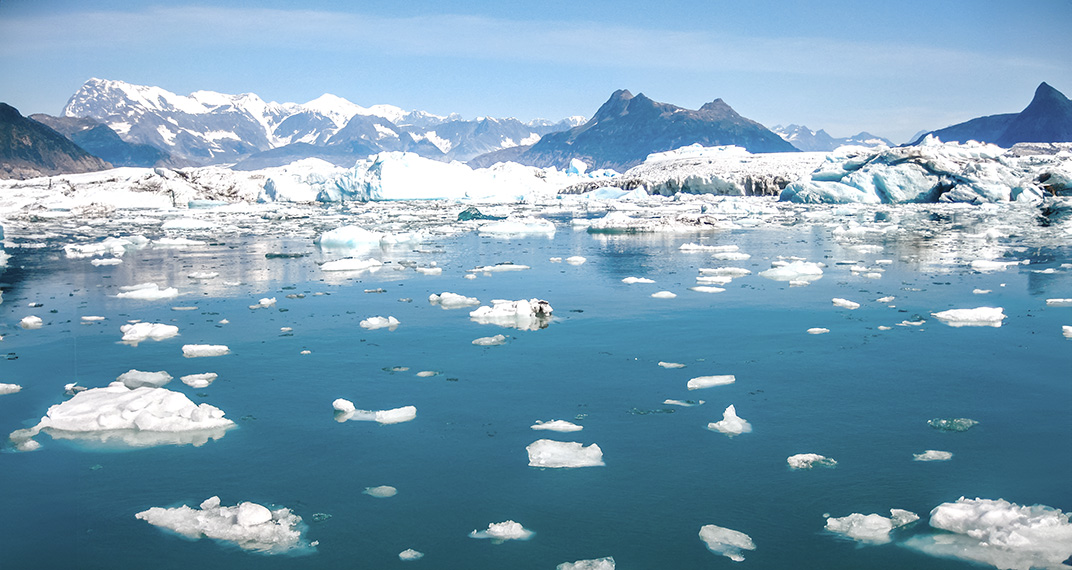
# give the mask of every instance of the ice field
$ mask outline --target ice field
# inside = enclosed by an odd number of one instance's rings
[[[0,277],[0,431],[8,435],[0,459],[4,514],[0,561],[2,568],[721,568],[1059,568],[1072,554],[1072,415],[1072,233],[1067,215],[1024,204],[795,204],[762,197],[680,196],[609,200],[572,196],[479,203],[456,200],[318,204],[200,204],[200,208],[117,209],[102,217],[48,209],[3,220],[6,264]],[[458,219],[471,206],[496,219]]]

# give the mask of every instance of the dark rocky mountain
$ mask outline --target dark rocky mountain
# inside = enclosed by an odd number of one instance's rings
[[[707,146],[738,145],[752,152],[796,152],[796,148],[758,123],[741,116],[720,99],[707,103],[698,110],[689,110],[670,104],[653,101],[642,94],[634,96],[626,89],[615,92],[587,123],[563,132],[548,134],[515,158],[518,162],[535,166],[565,168],[573,158],[581,159],[592,168],[611,168],[622,171],[642,162],[650,153],[670,150],[696,143]],[[480,157],[473,162],[478,165],[485,165],[502,155]]]
[[[823,130],[813,131],[804,126],[792,124],[786,126],[776,125],[770,129],[796,148],[802,151],[831,151],[843,145],[870,146],[877,146],[881,144],[888,146],[895,146],[892,142],[887,139],[866,132],[862,132],[849,137],[833,137]]]
[[[1022,142],[1048,143],[1059,142],[1072,142],[1072,102],[1059,91],[1044,82],[1038,86],[1030,103],[1022,112],[986,116],[977,118],[945,128],[930,132],[916,138],[912,144],[917,144],[928,135],[933,135],[944,142],[972,140],[991,143],[1007,148]]]
[[[117,133],[102,123],[90,118],[56,117],[45,114],[33,114],[29,118],[46,125],[60,133],[91,154],[104,160],[116,167],[148,167],[163,166],[170,167],[185,166],[179,161],[173,160],[169,154],[150,145],[131,143],[122,140]]]
[[[24,179],[52,175],[90,172],[111,168],[108,163],[90,154],[60,133],[41,123],[23,116],[12,106],[0,102],[0,178]]]

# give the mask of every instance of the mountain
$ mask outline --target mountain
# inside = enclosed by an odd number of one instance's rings
[[[111,168],[108,163],[88,153],[58,132],[43,124],[23,116],[12,106],[0,102],[0,178],[24,179],[51,175],[90,172]]]
[[[1072,102],[1058,90],[1043,82],[1037,88],[1030,104],[1022,112],[986,116],[977,118],[941,129],[923,134],[915,139],[912,144],[917,144],[928,135],[934,135],[944,142],[972,140],[991,143],[1006,148],[1022,142],[1072,142]]]
[[[743,147],[752,152],[795,152],[796,148],[758,123],[741,116],[722,100],[717,99],[704,105],[698,110],[689,110],[673,105],[654,101],[641,94],[634,96],[627,90],[617,90],[598,110],[592,118],[584,124],[562,132],[547,134],[529,148],[516,154],[515,161],[534,166],[565,168],[573,158],[581,159],[592,168],[611,168],[623,171],[643,161],[650,153],[670,150],[696,143],[706,146],[735,145]],[[483,166],[502,160],[502,153],[475,158],[470,164]]]
[[[183,164],[172,159],[168,153],[150,145],[131,143],[122,140],[117,133],[102,123],[90,118],[56,117],[45,114],[35,114],[28,117],[57,131],[91,154],[104,160],[116,167],[126,167],[183,166]]]
[[[865,132],[849,137],[834,138],[823,130],[813,131],[804,126],[791,124],[787,126],[776,125],[770,129],[772,131],[801,151],[831,151],[843,145],[867,146],[871,147],[881,145],[894,146],[892,142],[887,139]]]

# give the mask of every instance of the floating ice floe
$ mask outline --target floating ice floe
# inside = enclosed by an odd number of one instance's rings
[[[585,257],[577,255],[578,256],[571,256],[566,258],[565,261],[567,264],[574,265],[580,265],[584,264],[587,260]]]
[[[1023,570],[1067,567],[1065,562],[1072,554],[1072,526],[1069,514],[1045,505],[1022,506],[1002,499],[967,499],[963,497],[954,502],[941,504],[931,511],[930,526],[946,532],[912,537],[905,542],[906,546],[933,556],[958,559],[993,566],[1000,569]]]
[[[846,299],[840,298],[832,298],[832,304],[838,307],[845,308],[845,309],[854,310],[860,307],[860,304]]]
[[[732,436],[751,432],[752,428],[750,423],[736,415],[735,405],[730,405],[724,410],[723,419],[717,422],[709,423],[707,427],[709,430],[716,431]]]
[[[105,317],[101,316],[89,315],[91,316],[82,316],[80,320],[84,323],[90,323],[102,321],[106,319]]]
[[[370,249],[400,243],[420,241],[424,237],[420,234],[408,234],[396,235],[373,231],[354,225],[346,225],[327,231],[318,236],[314,241],[320,248],[327,250],[339,250]]]
[[[366,487],[362,493],[377,498],[389,498],[397,495],[397,490],[394,486],[382,485],[381,486],[371,487]]]
[[[175,287],[161,288],[157,283],[145,283],[129,286],[124,286],[119,289],[123,290],[115,296],[118,298],[141,300],[156,300],[172,298],[179,295],[178,291]]]
[[[87,389],[76,393],[67,401],[51,406],[35,427],[14,431],[9,437],[20,450],[35,449],[39,444],[31,439],[44,430],[55,439],[73,439],[91,442],[114,443],[132,447],[142,447],[167,444],[200,446],[209,440],[219,438],[235,424],[224,416],[223,411],[206,403],[196,405],[184,395],[164,388],[145,386],[132,389],[118,381],[101,388]]]
[[[198,280],[204,280],[213,279],[219,276],[219,272],[210,272],[200,271],[188,274],[188,278]]]
[[[602,452],[598,445],[594,443],[586,447],[578,442],[563,442],[544,439],[540,439],[525,447],[529,458],[529,466],[552,468],[574,468],[604,465]]]
[[[655,283],[655,281],[651,279],[646,278],[634,277],[627,277],[620,280],[626,284],[646,284]]]
[[[1072,325],[1062,325],[1062,333],[1065,338],[1072,338]]]
[[[1054,298],[1046,300],[1046,306],[1055,307],[1072,307],[1072,299],[1066,298]]]
[[[788,282],[792,285],[805,285],[811,282],[822,278],[823,274],[823,269],[818,263],[802,261],[793,261],[783,265],[778,265],[769,269],[759,272],[759,275],[770,280]]]
[[[470,312],[470,319],[481,324],[490,324],[522,330],[537,330],[548,326],[553,310],[547,301],[533,298],[534,299],[513,301],[505,300],[492,300],[492,306],[481,306]]]
[[[153,323],[141,322],[138,323],[122,325],[120,329],[123,334],[121,342],[132,346],[136,346],[141,342],[147,340],[161,341],[179,335],[179,330],[177,326],[158,323]]]
[[[496,236],[541,235],[553,236],[556,230],[554,225],[551,221],[539,218],[527,217],[518,217],[510,216],[506,220],[489,222],[480,226],[478,231],[481,235]]]
[[[275,306],[277,302],[276,297],[270,298],[263,298],[259,299],[258,303],[249,306],[249,308],[254,310],[263,308],[267,308]]]
[[[582,430],[584,427],[564,420],[559,420],[543,421],[537,420],[535,424],[529,427],[534,430],[547,430],[559,432],[573,432]]]
[[[509,272],[526,270],[530,269],[530,266],[506,262],[488,266],[479,266],[466,271],[471,274],[476,273],[488,273]]]
[[[968,418],[935,418],[927,421],[930,426],[941,431],[946,431],[961,432],[966,431],[979,423],[978,421]]]
[[[143,387],[160,387],[168,383],[172,380],[172,376],[165,371],[149,372],[132,369],[117,377],[116,381],[121,383],[129,389],[133,389]]]
[[[710,286],[698,285],[696,286],[689,287],[689,290],[702,293],[720,293],[726,290],[725,288],[714,286]]]
[[[709,550],[714,553],[728,558],[735,562],[739,562],[745,559],[742,552],[746,550],[755,550],[756,546],[750,536],[742,532],[710,524],[702,526],[699,532],[699,536]]]
[[[327,272],[344,271],[351,271],[355,272],[366,271],[374,272],[382,268],[383,263],[375,258],[363,259],[350,257],[326,262],[320,265],[320,269]]]
[[[386,317],[380,316],[375,316],[364,319],[359,322],[359,327],[369,330],[375,330],[383,328],[387,328],[393,331],[399,326],[400,322],[395,317],[391,316]]]
[[[184,248],[205,245],[206,242],[182,237],[164,237],[153,241],[152,244],[153,248],[179,249]]]
[[[486,530],[480,531],[474,530],[468,535],[472,538],[485,539],[491,539],[495,543],[501,543],[507,540],[529,540],[535,533],[532,531],[524,528],[521,524],[511,520],[498,523],[491,523]]]
[[[441,267],[414,267],[415,271],[423,275],[432,276],[437,275],[441,275],[443,271]]]
[[[671,299],[676,298],[676,294],[670,291],[661,291],[651,294],[651,297],[659,299]]]
[[[787,463],[789,467],[796,470],[805,469],[811,469],[816,466],[829,467],[833,467],[837,465],[837,460],[813,453],[791,455],[787,459]]]
[[[731,384],[735,382],[735,375],[713,375],[711,376],[701,376],[690,379],[687,383],[687,389],[691,390],[702,389],[711,387]]]
[[[828,516],[825,527],[826,530],[845,536],[859,542],[869,544],[885,544],[891,541],[889,534],[894,529],[919,520],[919,516],[909,511],[900,509],[890,509],[891,517],[886,517],[876,514],[865,515],[858,513],[853,513],[847,516],[838,518]]]
[[[505,344],[507,339],[506,335],[499,334],[488,337],[481,337],[473,340],[471,344],[479,346],[497,346]]]
[[[949,326],[955,327],[974,326],[981,326],[1000,327],[1005,316],[1002,307],[980,307],[972,309],[953,309],[931,314],[940,321]]]
[[[603,557],[605,558],[580,560],[572,562],[565,562],[557,565],[555,570],[615,570],[615,562],[613,557]]]
[[[686,243],[679,246],[679,250],[685,252],[700,252],[723,253],[737,252],[739,250],[739,246],[735,245],[708,245],[693,243]]]
[[[335,418],[337,422],[354,421],[374,421],[381,424],[392,424],[410,421],[416,418],[416,406],[408,406],[387,410],[358,410],[351,401],[341,398],[334,400],[332,406],[336,413]]]
[[[105,258],[101,259],[94,259],[89,262],[95,266],[111,266],[121,264],[123,260],[119,258]]]
[[[131,236],[127,237],[108,237],[100,242],[88,244],[71,244],[63,246],[67,258],[83,258],[104,255],[122,256],[129,250],[142,248],[149,244],[149,240],[143,236]]]
[[[750,259],[751,255],[746,253],[734,251],[726,251],[722,252],[717,252],[712,254],[713,259],[728,261],[742,261]]]
[[[0,395],[12,394],[21,391],[22,387],[21,385],[10,383],[0,383]]]
[[[185,505],[173,508],[154,507],[136,514],[135,518],[172,531],[192,540],[207,538],[234,544],[241,549],[266,554],[277,554],[302,549],[312,549],[311,545],[305,542],[302,535],[304,528],[301,517],[284,508],[273,510],[256,503],[244,502],[234,506],[221,506],[219,497],[214,496],[201,503],[197,509]]]
[[[704,404],[706,402],[703,400],[692,401],[690,400],[667,399],[662,403],[665,405],[673,405],[683,407],[692,407]]]
[[[180,379],[184,384],[196,389],[204,388],[210,385],[218,378],[218,373],[201,373],[182,376]]]
[[[933,461],[946,461],[951,459],[953,455],[952,452],[936,450],[926,450],[923,453],[913,454],[914,461],[922,461],[926,462]]]
[[[20,320],[19,325],[22,328],[28,330],[40,329],[43,325],[43,320],[39,317],[31,315],[27,316]]]
[[[187,358],[220,356],[230,354],[229,346],[223,345],[191,344],[182,346],[183,356]]]
[[[979,272],[988,272],[1005,271],[1010,266],[1015,266],[1020,264],[1020,261],[1005,261],[983,260],[975,260],[970,263],[972,269]]]
[[[809,334],[816,335],[829,333],[831,331],[827,328],[816,327],[810,328],[805,331]]]
[[[892,296],[887,296],[876,299],[876,302],[887,304],[888,304],[894,301],[896,297]]]
[[[751,271],[747,269],[735,267],[715,267],[713,268],[699,268],[699,273],[703,276],[712,276],[734,278],[746,276],[751,274]]]
[[[480,303],[478,299],[474,297],[470,297],[450,292],[444,292],[440,294],[431,294],[428,299],[430,304],[438,304],[444,309],[452,309],[461,308],[469,306],[479,305]]]
[[[398,556],[400,560],[405,561],[415,561],[423,558],[424,554],[416,550],[410,548],[400,552]]]
[[[668,369],[678,369],[686,367],[686,365],[682,363],[671,362],[659,361],[658,366]]]

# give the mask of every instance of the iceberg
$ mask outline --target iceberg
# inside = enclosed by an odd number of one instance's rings
[[[116,295],[117,298],[141,300],[156,300],[172,298],[178,296],[179,292],[176,288],[170,287],[162,289],[155,283],[146,283],[137,285],[121,287],[122,291]]]
[[[471,344],[479,346],[497,346],[505,344],[507,339],[506,335],[499,334],[488,337],[481,337],[473,340]]]
[[[147,386],[150,387],[160,387],[166,384],[172,380],[172,376],[165,371],[151,372],[145,372],[132,369],[120,375],[116,380],[128,388],[133,389]]]
[[[397,490],[394,486],[380,485],[382,486],[370,487],[366,487],[362,493],[377,498],[389,498],[394,496],[397,494]]]
[[[340,398],[333,401],[332,405],[335,412],[335,420],[341,423],[347,421],[374,421],[381,424],[391,424],[407,422],[416,418],[416,406],[408,406],[387,410],[358,410],[351,401]]]
[[[913,454],[914,461],[947,461],[951,459],[953,455],[952,452],[936,450],[926,450],[924,453]]]
[[[375,330],[383,328],[387,328],[392,331],[398,327],[400,323],[396,318],[392,316],[387,317],[377,316],[364,319],[359,322],[359,327],[369,330]]]
[[[537,420],[535,424],[529,427],[534,430],[547,430],[559,432],[573,432],[582,430],[584,427],[564,420],[559,420],[543,421]]]
[[[742,552],[746,550],[755,550],[756,546],[750,536],[742,532],[710,524],[702,526],[699,532],[699,537],[711,552],[724,556],[735,562],[739,562],[745,559]]]
[[[861,304],[846,299],[840,298],[833,298],[832,301],[833,305],[838,307],[847,309],[852,310],[859,308]]]
[[[209,372],[211,373],[201,373],[182,376],[180,379],[183,383],[193,388],[198,389],[204,388],[210,385],[218,378],[218,374]]]
[[[39,317],[31,315],[20,320],[19,325],[22,328],[28,330],[40,329],[43,325],[43,320]]]
[[[730,405],[724,410],[723,419],[717,422],[709,423],[707,427],[709,430],[716,431],[732,436],[751,432],[752,428],[750,423],[736,415],[735,405]]]
[[[1009,570],[1028,570],[1038,568],[1062,568],[1072,553],[1072,526],[1069,515],[1058,509],[1043,505],[1024,506],[1001,499],[967,499],[963,497],[954,502],[941,504],[930,512],[930,526],[946,532],[910,537],[904,545],[933,556],[959,559]]]
[[[179,335],[179,330],[177,326],[158,323],[150,323],[142,322],[133,324],[121,325],[120,330],[123,334],[121,342],[132,346],[136,346],[141,342],[147,340],[161,341]]]
[[[485,539],[492,539],[494,543],[501,543],[507,540],[529,540],[535,533],[532,531],[524,528],[521,524],[511,520],[498,523],[491,523],[486,530],[480,531],[474,530],[468,535],[472,538]]]
[[[400,560],[405,561],[413,561],[421,559],[424,555],[423,553],[413,549],[407,549],[401,552],[400,552],[398,556]]]
[[[21,385],[10,383],[0,383],[0,395],[12,394],[21,391],[22,387]]]
[[[492,300],[492,306],[481,306],[470,312],[470,319],[481,324],[490,324],[522,330],[536,330],[547,327],[550,322],[553,310],[547,301],[534,298],[528,301],[524,300],[511,301],[507,300]]]
[[[613,557],[603,557],[605,558],[594,559],[578,560],[574,562],[565,562],[557,565],[555,570],[615,570],[615,562]]]
[[[301,517],[284,508],[273,510],[256,503],[244,502],[234,506],[221,506],[219,497],[214,496],[202,502],[197,509],[185,505],[173,508],[154,507],[136,514],[135,518],[172,531],[190,539],[208,538],[233,544],[244,550],[265,554],[275,554],[302,549],[312,549],[311,545],[305,542],[302,535],[304,530]]]
[[[887,518],[877,514],[864,515],[859,513],[854,513],[841,518],[828,517],[826,522],[825,529],[865,544],[885,544],[891,541],[889,534],[894,528],[898,528],[918,520],[919,516],[912,512],[900,509],[891,509],[891,516]]]
[[[1000,327],[1005,316],[1002,307],[980,307],[972,309],[953,309],[931,314],[938,320],[951,327],[980,326]]]
[[[545,439],[540,439],[525,447],[529,458],[529,466],[551,468],[574,468],[604,465],[602,452],[598,445],[594,443],[586,447],[577,442],[562,442]]]
[[[622,278],[621,281],[626,284],[646,284],[655,283],[655,281],[647,278],[631,277]]]
[[[220,356],[230,354],[229,346],[223,345],[189,344],[182,346],[183,356],[187,358]]]
[[[779,265],[760,272],[758,275],[771,280],[778,281],[790,282],[790,284],[805,284],[822,278],[823,274],[823,270],[819,263],[801,261],[797,260],[783,265]]]
[[[711,387],[731,384],[735,382],[735,375],[715,375],[713,376],[703,376],[692,378],[687,383],[687,389],[691,390],[702,389]]]
[[[467,297],[463,295],[448,292],[444,292],[440,294],[431,294],[429,297],[429,304],[438,304],[444,309],[452,309],[461,308],[469,306],[479,305],[480,303],[478,299],[474,297]]]
[[[829,467],[833,467],[837,465],[837,460],[813,453],[804,453],[787,457],[787,462],[790,468],[795,470],[804,469],[811,469],[816,466]]]

